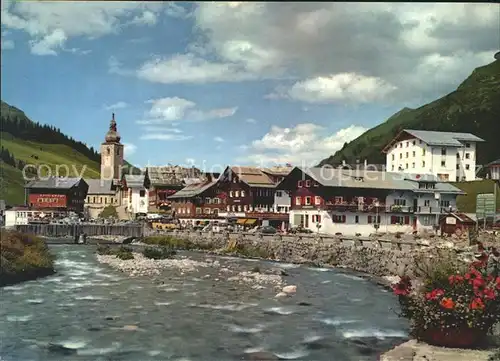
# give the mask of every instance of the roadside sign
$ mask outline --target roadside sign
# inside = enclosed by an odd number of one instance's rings
[[[476,214],[478,218],[484,218],[495,217],[496,211],[496,198],[494,193],[484,193],[477,195],[476,204]]]

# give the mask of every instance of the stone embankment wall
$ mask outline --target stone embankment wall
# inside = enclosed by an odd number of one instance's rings
[[[414,240],[410,241],[383,239],[326,237],[310,236],[257,235],[240,233],[234,234],[220,234],[208,232],[193,232],[173,231],[170,235],[188,240],[202,248],[228,249],[240,247],[256,250],[261,254],[266,254],[272,259],[285,262],[298,263],[313,263],[351,269],[379,277],[403,275],[417,276],[415,265],[421,263],[422,259],[430,260],[441,257],[462,255],[468,257],[472,256],[471,248],[456,247],[453,242],[442,239],[435,239],[431,241]]]
[[[135,237],[142,237],[144,234],[144,227],[141,225],[114,225],[92,224],[76,224],[72,225],[62,224],[30,224],[26,225],[18,225],[14,228],[19,232],[34,234],[38,236],[51,237],[73,237],[82,233],[84,233],[88,236],[112,236]]]

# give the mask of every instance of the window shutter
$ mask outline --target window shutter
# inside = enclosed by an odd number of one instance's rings
[[[344,215],[342,215],[342,222],[345,223],[346,221],[346,216]]]
[[[372,223],[372,216],[368,216],[368,223]]]
[[[410,224],[410,217],[409,216],[405,216],[405,220],[404,221],[406,225]]]
[[[391,224],[396,224],[396,217],[395,216],[391,216]]]

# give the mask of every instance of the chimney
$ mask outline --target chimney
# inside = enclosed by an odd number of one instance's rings
[[[366,158],[364,161],[364,169],[367,169],[368,163]]]

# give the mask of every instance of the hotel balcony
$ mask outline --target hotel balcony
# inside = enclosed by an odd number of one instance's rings
[[[330,201],[325,204],[326,209],[331,210],[341,211],[360,212],[381,212],[385,211],[386,205],[383,203],[378,202],[368,203],[361,203],[357,201],[353,201],[349,202],[348,201],[338,202],[332,202]]]
[[[388,205],[385,210],[388,213],[414,213],[415,211],[414,207],[410,206],[404,206],[398,205],[392,204],[394,205]]]

